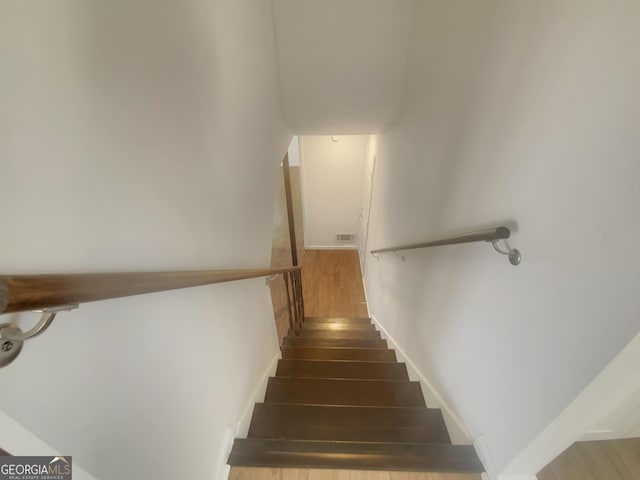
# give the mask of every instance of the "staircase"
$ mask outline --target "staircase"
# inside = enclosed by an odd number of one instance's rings
[[[368,318],[308,318],[297,332],[289,331],[282,344],[282,358],[278,364],[276,376],[269,379],[264,403],[256,403],[247,439],[236,439],[228,463],[233,466],[319,468],[426,471],[479,473],[484,470],[472,446],[452,445],[440,410],[427,408],[419,383],[409,381],[405,364],[396,362],[395,352],[389,348]]]

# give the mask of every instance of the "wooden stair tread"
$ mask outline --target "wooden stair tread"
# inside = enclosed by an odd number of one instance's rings
[[[384,379],[409,380],[405,363],[389,362],[374,362],[339,360],[309,360],[281,359],[278,363],[276,374],[278,376],[317,378],[343,378],[366,379]]]
[[[318,468],[425,471],[472,473],[482,473],[484,469],[475,452],[473,446],[430,443],[393,443],[306,441],[263,439],[236,439],[228,463],[233,466]]]
[[[303,324],[314,323],[331,323],[354,324],[372,324],[371,320],[370,318],[360,317],[351,318],[345,317],[305,317]]]
[[[386,349],[388,348],[387,341],[382,339],[370,339],[348,338],[324,338],[302,337],[296,337],[288,336],[283,339],[282,346],[289,346],[334,347],[342,347],[373,348]]]
[[[392,470],[475,473],[484,471],[473,446],[452,445],[440,409],[427,409],[419,383],[409,381],[406,364],[396,362],[396,354],[388,346],[369,318],[307,317],[299,331],[290,331],[281,348],[282,358],[278,363],[276,376],[269,379],[264,401],[255,405],[247,439],[236,439],[228,463],[235,466]]]
[[[265,398],[265,402],[334,405],[365,405],[388,406],[426,407],[420,386],[418,382],[382,380],[327,379],[311,378],[271,377],[268,382]]]
[[[290,330],[288,332],[288,336],[293,337],[297,337],[318,338],[318,339],[322,338],[341,339],[346,338],[369,339],[381,339],[380,331],[374,330],[358,330],[344,329],[340,330],[328,329],[310,329],[304,328],[297,332]]]
[[[351,331],[376,331],[375,325],[368,323],[355,323],[333,322],[304,322],[301,330],[320,330]]]
[[[282,346],[281,349],[283,359],[312,359],[335,360],[352,360],[375,361],[391,362],[396,361],[395,351],[387,349],[365,348],[327,347],[289,346]]]
[[[441,411],[437,409],[392,407],[316,405],[258,403],[255,407],[248,436],[254,438],[288,439],[293,440],[317,440],[421,443],[451,443],[448,434]]]

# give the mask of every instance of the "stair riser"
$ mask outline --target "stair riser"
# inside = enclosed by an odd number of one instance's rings
[[[345,348],[300,347],[293,347],[283,346],[281,349],[283,359],[308,359],[331,360],[343,360],[372,361],[393,362],[397,360],[393,350],[379,349]]]
[[[388,347],[386,340],[352,339],[328,339],[301,337],[288,337],[283,338],[282,346],[297,346],[320,347],[332,347],[355,348],[372,348],[387,349]]]
[[[460,445],[425,444],[406,444],[330,442],[297,442],[278,440],[246,439],[236,439],[228,464],[235,466],[353,469],[446,472],[469,473],[482,473],[484,469],[472,446]]]
[[[405,364],[393,363],[342,361],[311,361],[283,359],[279,361],[276,376],[293,377],[322,378],[343,378],[364,379],[397,380],[409,380]]]
[[[380,332],[376,331],[346,330],[330,330],[308,329],[304,328],[298,331],[288,330],[288,336],[292,336],[310,338],[318,338],[341,339],[351,338],[362,339],[381,339]]]
[[[303,330],[315,330],[324,331],[328,330],[335,331],[376,331],[375,325],[371,324],[349,324],[330,322],[303,322]]]
[[[407,443],[449,443],[449,437],[440,411],[436,409],[416,408],[399,408],[312,406],[284,404],[256,404],[248,436],[252,438],[304,440],[406,442]]]
[[[370,318],[354,318],[332,317],[305,317],[303,324],[316,323],[339,323],[347,325],[360,324],[366,324],[371,325],[372,323]]]
[[[302,404],[384,406],[426,407],[422,393],[418,382],[390,381],[364,380],[344,380],[304,379],[280,377],[273,377],[269,380],[264,403],[295,403]]]

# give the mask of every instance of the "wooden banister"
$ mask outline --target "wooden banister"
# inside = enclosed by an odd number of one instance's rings
[[[288,152],[284,155],[283,164],[284,185],[286,202],[288,223],[290,239],[290,244],[292,259],[292,264],[297,267],[298,263],[297,246],[296,240],[292,195]]]
[[[125,273],[70,274],[54,275],[28,275],[0,276],[0,313],[6,313],[31,310],[110,299],[129,296],[219,283],[301,271],[299,266],[286,268],[222,270]]]

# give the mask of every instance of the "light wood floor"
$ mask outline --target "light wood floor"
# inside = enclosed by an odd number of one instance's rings
[[[290,173],[298,260],[303,269],[303,286],[305,306],[305,315],[310,316],[367,317],[368,314],[361,277],[359,258],[356,250],[305,250],[304,248],[299,167],[290,167]],[[273,225],[271,267],[284,267],[292,265],[288,222],[282,170],[280,171]],[[282,278],[278,277],[270,283],[272,301],[279,342],[286,336],[289,326],[289,318],[286,297],[286,292]]]
[[[539,480],[640,480],[640,438],[628,439],[587,442],[577,442],[559,456],[537,475]]]
[[[368,317],[368,313],[362,281],[358,254],[356,250],[306,250],[302,264],[303,287],[306,316],[359,317]]]
[[[481,480],[480,474],[463,474],[416,472],[399,472],[377,471],[347,470],[312,469],[277,469],[242,467],[233,467],[228,480]]]

